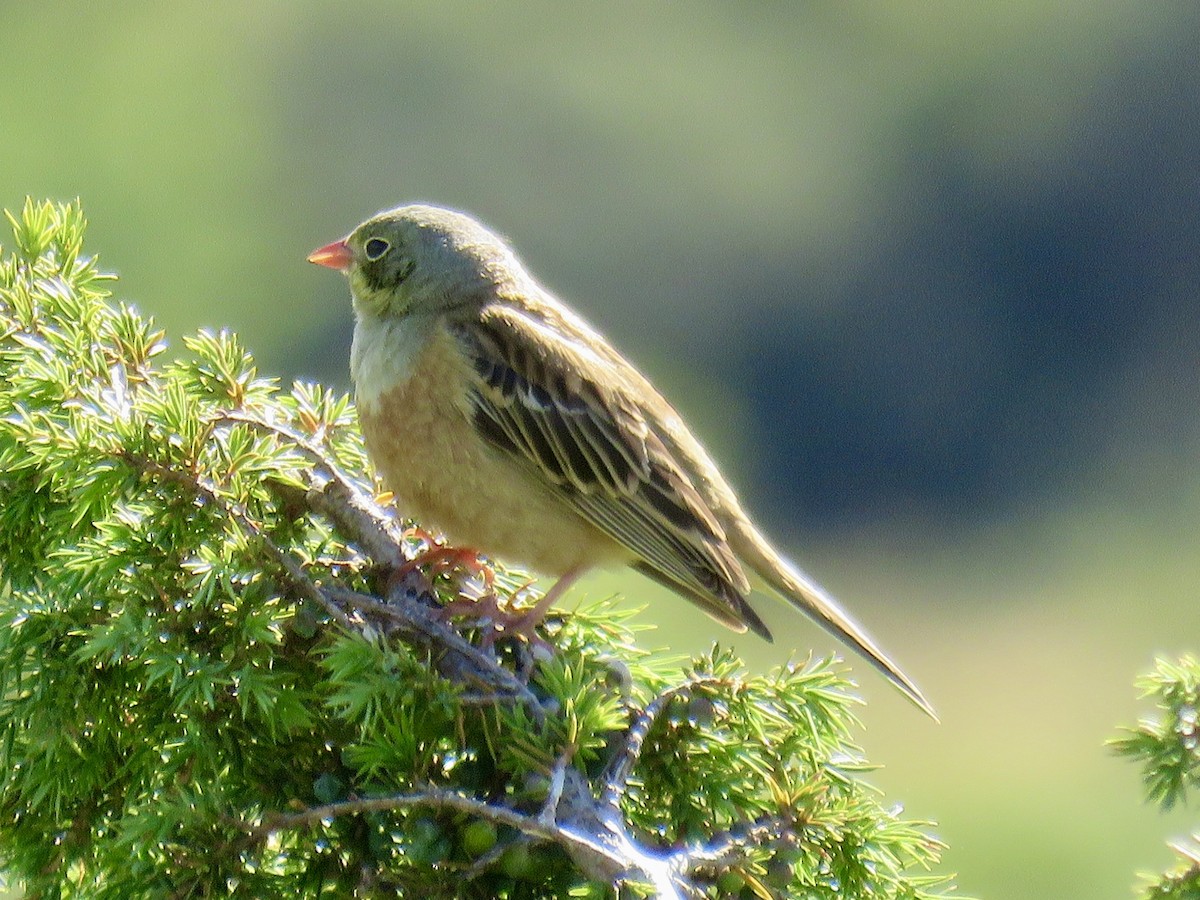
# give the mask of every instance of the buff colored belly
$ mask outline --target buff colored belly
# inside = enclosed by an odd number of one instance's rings
[[[443,530],[452,541],[548,575],[560,575],[573,568],[627,563],[632,555],[552,495],[547,487],[478,437],[453,386],[465,384],[466,364],[451,349],[451,338],[437,332],[414,357],[404,379],[389,390],[366,393],[359,384],[360,416],[367,448],[385,485],[396,494],[398,511],[427,526]]]

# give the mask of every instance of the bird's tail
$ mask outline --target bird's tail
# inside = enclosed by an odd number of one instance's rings
[[[887,656],[861,626],[850,617],[836,601],[800,570],[782,558],[748,521],[735,527],[730,541],[738,557],[772,589],[814,620],[832,634],[857,651],[918,707],[937,722],[936,713],[917,686]]]

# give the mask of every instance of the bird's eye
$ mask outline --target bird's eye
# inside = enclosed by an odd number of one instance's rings
[[[384,239],[375,237],[370,239],[365,243],[364,248],[365,254],[368,260],[373,262],[381,258],[390,248],[390,243]]]

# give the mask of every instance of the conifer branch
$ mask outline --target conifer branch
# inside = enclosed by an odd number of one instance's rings
[[[850,688],[834,660],[809,661],[756,676],[720,647],[681,666],[639,650],[625,609],[604,601],[551,617],[538,637],[554,652],[536,657],[517,638],[471,612],[469,596],[502,614],[528,582],[499,566],[479,577],[453,570],[421,572],[400,521],[372,499],[369,467],[349,397],[305,382],[281,391],[232,334],[203,332],[184,340],[185,355],[166,363],[164,335],[131,306],[110,302],[108,277],[82,252],[84,221],[77,204],[30,203],[12,220],[14,245],[0,256],[0,816],[0,852],[6,873],[32,896],[212,896],[233,890],[258,898],[365,895],[610,899],[619,892],[662,897],[865,896],[919,900],[950,895],[948,878],[927,874],[942,849],[924,823],[906,821],[844,765],[861,768]]]

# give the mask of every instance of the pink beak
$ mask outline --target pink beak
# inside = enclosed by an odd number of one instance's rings
[[[345,240],[339,240],[319,248],[311,253],[307,258],[309,262],[344,272],[349,269],[353,260],[353,253]]]

